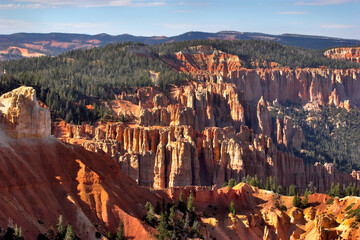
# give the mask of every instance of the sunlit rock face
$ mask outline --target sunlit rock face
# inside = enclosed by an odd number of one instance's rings
[[[16,138],[45,138],[51,135],[51,124],[50,111],[47,109],[40,106],[36,98],[35,88],[22,86],[12,91],[2,95],[0,98],[0,117],[3,129],[9,137]]]
[[[360,47],[346,47],[342,48],[334,48],[326,51],[324,54],[326,57],[336,59],[343,59],[359,63],[360,61]]]

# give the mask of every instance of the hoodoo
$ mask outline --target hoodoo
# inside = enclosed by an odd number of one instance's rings
[[[51,124],[50,111],[47,109],[40,106],[36,98],[35,88],[22,86],[5,94],[0,97],[0,117],[3,129],[9,137],[16,138],[45,138],[51,135]]]

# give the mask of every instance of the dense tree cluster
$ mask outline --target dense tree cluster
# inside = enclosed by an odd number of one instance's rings
[[[286,115],[290,117],[296,125],[300,125],[303,130],[306,142],[301,147],[301,149],[291,149],[295,154],[303,159],[308,163],[312,163],[319,162],[324,163],[326,162],[333,163],[337,169],[349,173],[353,170],[360,170],[360,154],[358,146],[360,139],[360,109],[354,108],[348,111],[342,108],[330,107],[325,105],[321,107],[319,111],[315,110],[305,111],[301,106],[291,105],[281,107],[279,116]],[[273,115],[275,119],[279,109],[277,109]],[[288,149],[281,149],[285,151]]]
[[[137,87],[150,86],[155,85],[150,75],[150,71],[159,72],[160,76],[158,82],[160,88],[165,89],[168,84],[177,84],[182,82],[186,77],[174,71],[167,65],[160,60],[140,53],[144,47],[142,44],[122,43],[92,49],[71,51],[55,57],[45,57],[25,59],[14,61],[4,62],[0,62],[0,69],[6,69],[7,74],[1,77],[0,93],[7,92],[18,86],[23,85],[33,86],[37,90],[38,98],[49,106],[54,116],[60,117],[69,122],[79,123],[85,121],[92,121],[111,116],[104,105],[100,102],[115,99],[115,95],[124,91],[133,92]],[[96,103],[94,111],[86,111],[86,105]]]
[[[124,91],[131,92],[138,87],[154,85],[154,81],[151,77],[150,71],[161,73],[155,83],[166,93],[169,89],[169,84],[180,84],[189,77],[174,71],[162,61],[164,57],[172,58],[175,52],[196,45],[210,45],[217,49],[237,55],[243,60],[249,68],[255,67],[254,62],[258,62],[261,68],[263,62],[278,62],[281,66],[296,67],[312,67],[327,66],[333,68],[342,68],[359,67],[359,64],[343,61],[328,59],[323,56],[322,51],[303,49],[296,47],[284,46],[271,41],[248,40],[236,40],[232,41],[218,40],[193,40],[188,41],[169,43],[150,46],[139,43],[133,43],[129,42],[116,44],[110,44],[103,47],[84,50],[74,50],[55,57],[24,58],[19,60],[0,62],[0,70],[6,69],[7,74],[1,76],[0,94],[9,91],[21,85],[26,85],[36,87],[38,94],[38,98],[49,106],[54,117],[60,117],[69,122],[80,123],[85,121],[89,122],[104,119],[111,118],[111,114],[107,109],[103,101],[114,99],[115,95]],[[86,105],[94,103],[95,111],[87,111]]]
[[[185,203],[182,192],[179,197],[178,204],[168,203],[165,208],[165,204],[164,200],[161,205],[157,203],[156,206],[160,206],[159,212],[156,211],[157,207],[154,208],[149,201],[145,206],[146,211],[147,209],[147,214],[144,218],[145,222],[152,226],[156,228],[158,232],[157,238],[162,240],[167,239],[177,239],[198,238],[202,238],[202,237],[199,231],[199,221],[195,213],[194,199],[191,193],[187,199],[187,202]]]
[[[204,45],[209,45],[219,50],[236,55],[246,63],[246,67],[251,68],[257,67],[252,63],[257,60],[260,64],[260,68],[263,61],[270,62],[275,62],[284,67],[296,68],[297,67],[318,67],[325,66],[331,68],[360,68],[360,64],[354,63],[344,60],[327,59],[323,54],[325,50],[313,50],[290,46],[282,45],[272,41],[252,40],[235,40],[231,41],[221,40],[192,40],[186,41],[160,44],[152,46],[152,52],[162,57],[164,56],[169,57],[175,52],[185,49],[191,46]]]

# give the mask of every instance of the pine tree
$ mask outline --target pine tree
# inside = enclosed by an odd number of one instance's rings
[[[165,212],[161,212],[160,217],[160,221],[158,226],[157,229],[159,233],[158,238],[160,240],[166,239],[168,236],[168,225],[166,217],[164,213]]]
[[[186,206],[184,202],[183,194],[181,191],[179,198],[178,208],[181,212],[185,213],[186,209]]]
[[[300,206],[301,200],[297,193],[296,193],[294,197],[293,198],[293,206],[298,207]]]
[[[75,240],[76,238],[75,233],[71,224],[68,224],[66,230],[66,232],[64,240]]]
[[[292,185],[289,186],[288,191],[288,195],[291,196],[295,196],[297,194],[296,187],[296,186],[292,184]]]
[[[117,240],[124,240],[124,225],[122,219],[119,219],[119,223],[117,231],[117,235],[115,236],[117,236]]]
[[[22,234],[22,229],[21,225],[19,228],[17,224],[16,223],[14,230],[14,238],[17,240],[23,240],[24,238]]]
[[[329,193],[330,196],[335,197],[341,197],[342,193],[341,192],[340,185],[338,184],[334,185],[336,184],[332,183],[331,186]]]
[[[170,209],[169,220],[170,225],[174,226],[175,224],[175,208],[173,205]]]
[[[270,190],[271,188],[270,177],[267,177],[266,180],[265,186],[265,190]]]
[[[228,188],[231,189],[236,185],[236,183],[235,179],[230,179],[228,182]]]
[[[358,210],[355,217],[355,221],[360,222],[360,213]]]
[[[155,217],[155,213],[154,208],[150,202],[147,202],[145,206],[146,211],[147,209],[146,222],[149,224],[153,224],[156,218]]]
[[[284,194],[284,190],[282,186],[280,185],[278,185],[276,192],[279,194],[283,195]]]
[[[235,205],[233,201],[232,200],[229,207],[229,211],[232,215],[234,218],[236,215],[236,210]]]
[[[270,190],[274,192],[276,192],[276,178],[274,177],[275,178],[270,177],[270,185],[271,183],[270,187],[271,189]]]
[[[187,211],[192,212],[194,212],[194,203],[192,194],[190,194],[189,198],[187,200]]]
[[[155,208],[155,212],[156,214],[160,214],[161,212],[161,208],[159,200],[158,202],[157,200]]]
[[[65,235],[65,230],[63,224],[63,217],[61,214],[58,219],[58,221],[57,228],[58,232],[57,234],[58,238],[62,239]]]
[[[302,201],[302,205],[305,207],[309,206],[308,205],[308,195],[306,194],[304,194]]]

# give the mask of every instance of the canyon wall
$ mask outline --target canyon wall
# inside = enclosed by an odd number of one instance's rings
[[[193,185],[215,185],[220,186],[226,181],[232,178],[239,182],[247,175],[252,176],[256,175],[265,182],[267,176],[276,177],[276,182],[284,187],[294,184],[298,186],[300,191],[304,191],[308,184],[312,182],[320,192],[326,192],[330,187],[332,182],[338,182],[344,184],[355,183],[360,187],[360,175],[357,171],[351,175],[337,171],[332,164],[305,164],[303,160],[291,154],[279,151],[271,139],[263,134],[258,135],[246,126],[241,126],[237,133],[232,127],[221,128],[215,127],[206,128],[202,133],[196,132],[191,126],[151,127],[128,127],[124,124],[112,124],[96,127],[86,125],[80,126],[73,126],[63,123],[54,126],[54,134],[66,142],[83,146],[87,150],[107,154],[120,164],[121,170],[142,185],[158,188]],[[287,141],[286,133],[283,138]]]
[[[299,103],[304,105],[308,103],[326,104],[333,103],[331,100],[335,95],[341,103],[347,100],[352,104],[358,105],[360,97],[359,91],[360,87],[360,70],[356,69],[346,69],[308,68],[299,68],[295,69],[281,68],[268,68],[246,69],[240,59],[236,55],[227,54],[209,47],[201,46],[197,46],[175,54],[175,60],[169,64],[174,70],[193,74],[195,78],[201,81],[216,83],[234,83],[238,91],[244,92],[243,100],[257,103],[262,96],[265,101],[272,102],[276,100],[284,103],[288,101],[295,103]],[[353,48],[345,50],[351,52],[354,56],[358,56],[359,52],[359,48]],[[346,48],[332,50],[342,53]],[[171,61],[165,58],[164,62]]]

